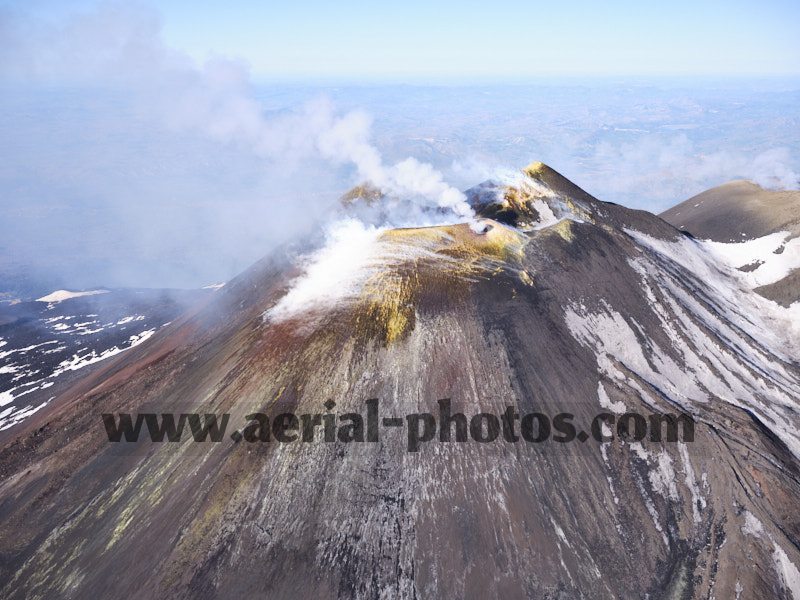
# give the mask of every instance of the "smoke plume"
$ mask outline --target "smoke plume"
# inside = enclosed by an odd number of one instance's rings
[[[452,211],[455,217],[468,218],[472,213],[461,192],[445,183],[441,174],[429,165],[410,158],[388,166],[371,140],[371,120],[367,114],[357,111],[339,115],[332,104],[324,99],[310,102],[291,114],[268,118],[256,96],[245,65],[234,60],[218,58],[197,66],[188,56],[166,46],[161,38],[157,15],[140,9],[106,5],[93,12],[73,15],[60,25],[11,14],[3,14],[1,27],[6,42],[0,55],[0,76],[7,81],[55,84],[112,85],[133,95],[140,109],[161,121],[172,130],[198,132],[218,142],[245,146],[262,159],[292,164],[318,155],[334,164],[352,166],[360,179],[371,182],[388,193]]]

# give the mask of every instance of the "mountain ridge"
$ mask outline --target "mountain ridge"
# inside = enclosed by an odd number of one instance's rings
[[[752,597],[790,597],[800,555],[798,414],[800,365],[787,311],[752,293],[702,245],[650,213],[601,202],[538,167],[512,183],[489,183],[468,194],[482,226],[448,225],[377,233],[364,248],[368,258],[343,293],[286,313],[271,313],[309,271],[282,256],[267,257],[147,341],[62,391],[56,401],[13,431],[0,446],[0,547],[7,548],[0,569],[0,588],[8,598],[35,597],[55,588],[65,595],[166,594],[178,598],[265,594],[275,597],[592,597],[735,597],[740,589]],[[696,420],[695,441],[594,444],[427,443],[408,453],[404,436],[386,433],[380,443],[255,443],[115,445],[105,439],[100,412],[226,412],[239,424],[249,412],[316,413],[332,400],[340,412],[359,412],[368,398],[379,398],[385,415],[436,412],[438,399],[449,398],[460,412],[572,413],[583,424],[599,413],[688,413]],[[520,227],[492,218],[500,213]]]
[[[783,232],[783,239],[774,245],[775,254],[800,252],[796,247],[788,248],[796,238],[800,237],[800,191],[788,190],[777,191],[764,189],[752,181],[736,180],[705,191],[659,214],[663,219],[682,230],[687,231],[696,237],[724,243],[740,243]],[[788,308],[800,299],[800,265],[795,264],[784,277],[755,288],[757,293]],[[739,268],[752,268],[742,263]]]

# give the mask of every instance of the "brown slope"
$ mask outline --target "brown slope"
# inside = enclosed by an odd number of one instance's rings
[[[778,191],[766,190],[751,181],[736,180],[705,191],[661,213],[661,217],[676,227],[689,232],[696,237],[721,242],[738,242],[763,236],[778,231],[790,231],[800,235],[800,191]]]

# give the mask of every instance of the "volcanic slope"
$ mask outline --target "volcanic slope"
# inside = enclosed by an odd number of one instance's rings
[[[710,189],[679,204],[659,215],[665,220],[699,238],[726,243],[715,247],[725,251],[727,262],[745,272],[750,273],[757,293],[786,307],[800,300],[800,191],[767,191],[751,181],[738,180]]]
[[[475,224],[370,231],[336,286],[315,286],[331,274],[324,250],[299,263],[278,256],[267,258],[222,288],[208,302],[63,390],[49,405],[10,431],[0,452],[0,593],[4,598],[111,597],[232,598],[251,593],[272,598],[340,597],[345,598],[800,598],[800,446],[798,314],[753,293],[748,282],[706,245],[651,214],[599,201],[539,162],[525,169],[516,181],[483,184],[466,193],[481,219]],[[326,401],[335,401],[334,413],[363,412],[369,398],[378,398],[383,417],[438,411],[437,399],[451,398],[453,409],[466,413],[571,413],[582,430],[600,413],[690,413],[696,421],[694,442],[524,442],[426,442],[408,453],[405,430],[382,428],[380,443],[181,442],[145,444],[108,443],[100,413],[170,412],[231,413],[231,424],[244,423],[247,413],[324,413]]]
[[[735,242],[749,240],[783,230],[800,235],[800,191],[777,191],[767,190],[752,182],[744,180],[736,180],[705,191],[661,213],[662,219],[698,237],[719,242]]]

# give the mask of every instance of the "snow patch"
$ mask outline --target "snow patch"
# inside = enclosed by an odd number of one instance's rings
[[[129,337],[130,345],[121,347],[114,346],[99,353],[93,349],[89,354],[80,355],[75,353],[71,359],[61,362],[50,377],[55,377],[65,372],[77,370],[106,359],[138,345],[142,343],[151,337],[155,333],[155,329],[151,329]]]
[[[20,407],[12,406],[0,412],[0,431],[6,430],[34,414],[48,404],[53,398],[51,398],[35,407],[28,405],[24,407]]]
[[[705,508],[707,504],[705,498],[701,495],[690,459],[687,448],[685,443],[679,441],[678,446],[682,462],[683,470],[685,474],[685,483],[691,494],[692,498],[692,514],[694,523],[700,523],[701,519],[700,510]]]
[[[96,290],[76,292],[65,290],[57,290],[47,295],[37,299],[38,302],[57,303],[74,298],[108,293],[111,291],[102,289],[100,290]]]
[[[777,543],[773,542],[774,546],[773,559],[775,568],[782,582],[783,586],[786,590],[790,591],[794,600],[800,600],[800,573],[794,563],[791,562],[786,553]]]
[[[676,482],[676,477],[672,465],[672,459],[666,451],[662,450],[658,455],[656,459],[656,467],[649,472],[649,479],[652,486],[655,491],[664,497],[676,502],[679,498]]]
[[[761,538],[764,533],[763,525],[753,514],[748,511],[744,511],[745,524],[741,527],[741,531],[745,534],[758,538]]]
[[[624,414],[626,411],[626,405],[621,401],[611,401],[605,390],[602,382],[598,382],[598,398],[600,406],[616,414]],[[605,426],[605,422],[601,424]]]
[[[724,243],[705,240],[701,242],[707,251],[714,257],[732,270],[736,270],[736,277],[751,288],[767,285],[779,281],[788,275],[793,270],[800,267],[800,236],[789,240],[793,234],[787,231],[783,231],[746,241],[735,243]],[[744,266],[758,264],[757,268],[747,271],[740,271]],[[783,248],[781,252],[776,254],[776,250]]]

